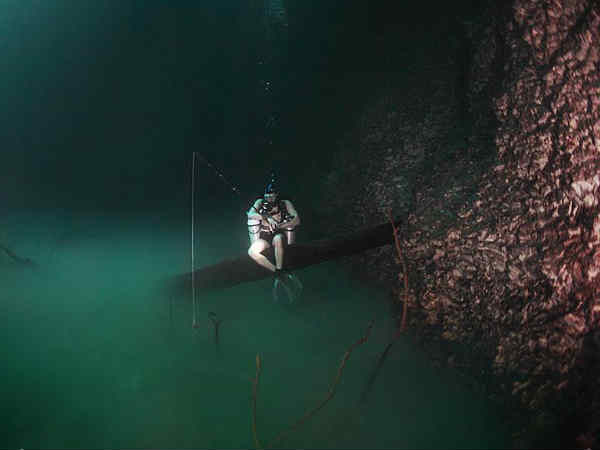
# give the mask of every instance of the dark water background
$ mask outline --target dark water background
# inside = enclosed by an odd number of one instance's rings
[[[176,205],[188,182],[185,175],[192,151],[199,151],[251,197],[263,189],[269,170],[278,169],[284,189],[311,206],[319,178],[328,172],[337,138],[352,125],[365,103],[390,84],[411,89],[402,74],[409,68],[428,66],[433,59],[447,57],[430,51],[452,39],[457,20],[472,15],[479,1],[433,7],[386,0],[367,2],[355,0],[287,1],[287,31],[266,35],[262,0],[180,1],[120,1],[86,2],[59,0],[49,3],[32,0],[1,0],[0,29],[2,36],[3,69],[0,75],[1,120],[0,197],[3,206],[129,211]],[[232,195],[209,170],[199,171],[204,202],[231,203]],[[271,89],[266,93],[264,82],[270,82]]]
[[[198,167],[196,201],[196,264],[200,267],[243,252],[248,247],[243,213],[249,198],[260,193],[271,167],[279,170],[282,188],[291,194],[304,220],[300,241],[320,234],[310,219],[319,201],[319,180],[328,171],[336,136],[349,125],[366,100],[406,64],[428,59],[418,51],[428,27],[447,26],[447,10],[432,18],[425,5],[412,11],[393,8],[391,2],[308,2],[287,2],[288,24],[286,35],[267,40],[256,2],[63,1],[2,0],[0,6],[4,69],[0,74],[1,121],[0,188],[0,243],[37,262],[38,269],[16,269],[7,256],[0,260],[0,352],[2,359],[0,446],[11,448],[244,448],[253,446],[250,401],[257,352],[264,364],[258,403],[258,433],[264,444],[324,397],[346,349],[363,334],[370,319],[376,320],[370,340],[352,354],[334,400],[282,444],[288,447],[353,448],[494,448],[506,446],[508,439],[500,414],[455,371],[436,368],[408,337],[395,345],[365,407],[357,403],[367,377],[393,331],[385,293],[357,283],[332,262],[298,272],[306,287],[300,303],[290,306],[272,304],[269,279],[201,296],[197,312],[201,328],[193,331],[190,299],[175,299],[172,304],[155,289],[160,279],[190,269],[190,163],[193,150],[202,153],[244,192],[239,198],[204,165]],[[218,352],[207,315],[211,310],[222,320]],[[395,44],[375,45],[391,32],[399,35]],[[271,81],[271,90],[265,93],[264,80]]]

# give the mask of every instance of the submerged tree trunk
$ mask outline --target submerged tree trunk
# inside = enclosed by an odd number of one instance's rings
[[[392,243],[393,239],[393,231],[390,223],[386,223],[365,230],[331,239],[324,239],[307,243],[298,243],[286,246],[284,258],[284,269],[295,270],[327,261],[362,252],[369,249]],[[254,281],[271,276],[271,272],[254,262],[245,252],[244,254],[237,257],[230,259],[194,271],[194,278],[195,288],[201,291],[212,289],[228,288],[242,283]],[[190,290],[192,274],[188,273],[174,277],[166,281],[166,289],[169,295],[181,295]],[[273,262],[274,252],[272,247],[262,253]],[[396,219],[395,225],[401,224],[401,220]]]

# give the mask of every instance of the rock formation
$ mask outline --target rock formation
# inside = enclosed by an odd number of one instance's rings
[[[388,207],[409,214],[403,238],[411,281],[410,322],[415,330],[429,329],[446,340],[466,344],[486,361],[501,386],[529,409],[552,414],[554,424],[564,426],[566,445],[588,445],[600,431],[600,358],[600,4],[592,0],[515,0],[511,2],[490,2],[487,27],[469,29],[473,48],[468,75],[469,126],[462,127],[465,140],[457,139],[456,124],[460,122],[461,99],[452,96],[452,75],[461,72],[456,62],[437,60],[439,80],[433,74],[427,104],[418,112],[394,91],[368,108],[352,137],[357,144],[346,143],[339,153],[339,169],[330,175],[328,187],[339,192],[349,173],[362,183],[352,208],[354,221],[379,221]],[[398,278],[392,248],[387,247],[368,255],[372,274],[389,283]]]

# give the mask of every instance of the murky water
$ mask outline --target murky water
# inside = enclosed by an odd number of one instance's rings
[[[261,354],[262,366],[257,405],[257,432],[263,446],[325,397],[346,349],[363,335],[371,318],[376,321],[369,340],[351,354],[333,400],[277,446],[317,448],[497,448],[509,446],[508,434],[491,405],[466,387],[454,371],[436,369],[407,337],[395,345],[364,406],[359,405],[360,393],[392,330],[384,294],[349,279],[333,262],[296,272],[306,287],[300,303],[292,305],[273,304],[269,279],[199,296],[197,312],[200,328],[193,330],[190,298],[169,299],[160,294],[156,284],[166,277],[189,269],[189,224],[180,217],[158,212],[134,215],[79,214],[60,212],[8,214],[0,224],[1,242],[38,263],[38,269],[16,269],[5,259],[0,267],[0,344],[3,376],[0,391],[2,402],[1,447],[17,448],[253,448],[251,403],[256,354]],[[198,223],[196,260],[199,267],[245,251],[245,229],[235,218],[227,217]],[[212,310],[221,321],[218,347],[208,313]]]

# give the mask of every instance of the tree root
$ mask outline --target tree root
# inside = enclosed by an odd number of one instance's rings
[[[393,220],[391,215],[391,211],[388,211],[388,216],[391,222],[394,236],[395,245],[398,261],[402,266],[402,274],[398,274],[399,279],[403,278],[404,286],[404,297],[402,315],[397,320],[397,328],[391,340],[386,346],[383,352],[379,357],[375,366],[360,397],[360,404],[365,403],[373,385],[376,380],[378,375],[391,348],[405,330],[408,307],[409,293],[409,288],[407,266],[406,261],[402,252],[398,235],[398,229]]]
[[[341,379],[346,363],[354,349],[367,341],[373,326],[374,321],[370,320],[365,335],[352,344],[345,353],[340,364],[335,378],[324,398],[312,409],[307,412],[300,418],[286,429],[285,429],[268,444],[266,448],[271,448],[285,438],[293,431],[312,417],[328,403],[335,395],[337,386]],[[258,382],[261,370],[261,363],[259,355],[256,356],[256,377],[253,381],[252,424],[254,437],[257,448],[262,448],[258,439],[256,431],[256,411],[257,389]]]
[[[398,228],[391,215],[391,210],[387,212],[392,227],[394,238],[395,246],[399,262],[401,263],[402,267],[404,286],[404,298],[402,316],[397,330],[394,336],[394,340],[405,330],[407,314],[408,309],[409,291],[408,274],[406,260],[400,246],[400,241],[398,235]],[[401,278],[400,273],[397,277]]]

